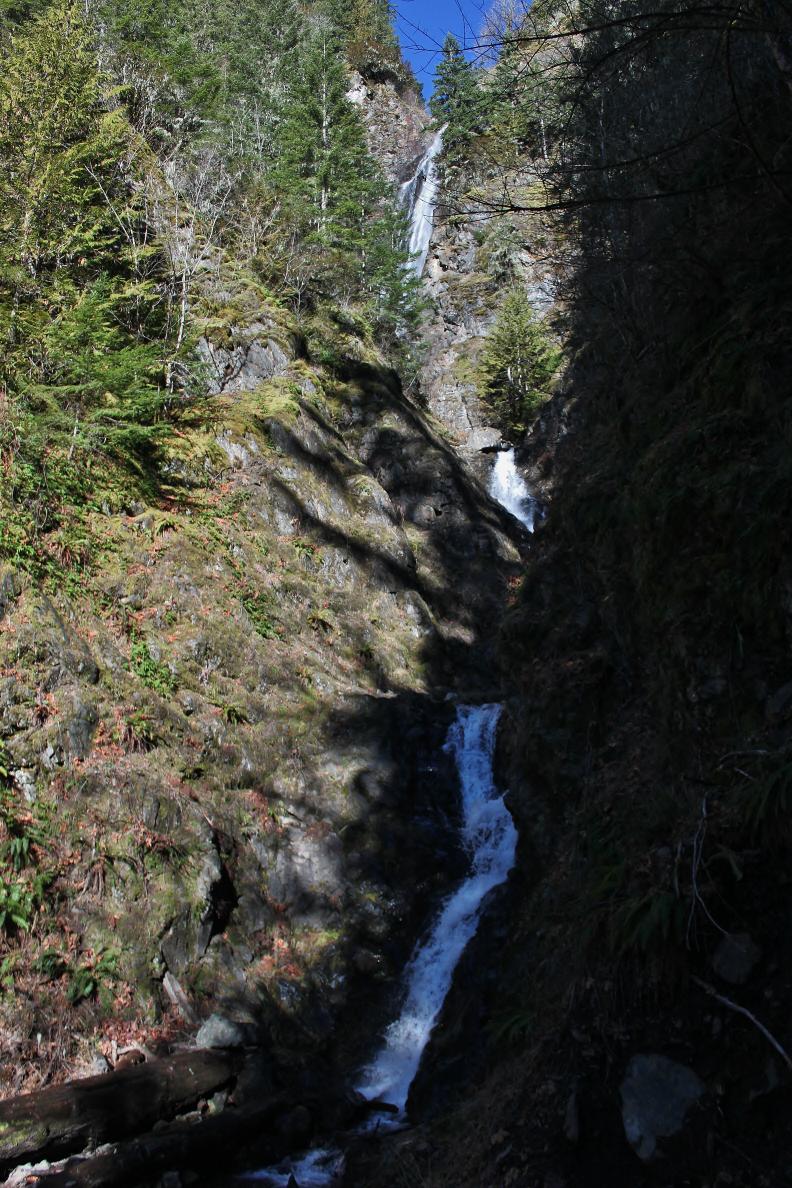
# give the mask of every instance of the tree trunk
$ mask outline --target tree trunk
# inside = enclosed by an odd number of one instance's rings
[[[199,1099],[231,1083],[242,1066],[243,1054],[224,1050],[203,1050],[198,1049],[119,1071],[72,1082],[0,1102],[0,1174],[5,1174],[20,1163],[63,1158],[87,1147],[140,1134],[162,1119],[168,1119],[195,1106]]]

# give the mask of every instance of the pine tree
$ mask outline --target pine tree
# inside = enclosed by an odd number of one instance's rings
[[[470,141],[475,134],[481,131],[483,124],[483,94],[479,84],[477,72],[464,55],[457,39],[450,32],[444,41],[442,57],[435,73],[435,89],[429,106],[438,124],[445,124],[444,151],[446,161],[452,165],[460,164],[466,157]]]
[[[537,5],[531,9],[528,47],[522,34],[520,17],[512,12],[505,16],[500,52],[498,59],[485,84],[486,104],[488,127],[494,134],[494,149],[501,161],[516,163],[528,153],[534,157],[548,158],[559,114],[548,82],[549,64],[557,58],[559,48],[552,39],[543,47],[538,44],[547,16]]]
[[[516,285],[505,297],[482,353],[480,368],[482,396],[496,414],[500,425],[508,435],[519,435],[524,432],[532,416],[548,395],[550,382],[558,366],[561,352],[553,346],[541,321],[537,318],[523,289]]]

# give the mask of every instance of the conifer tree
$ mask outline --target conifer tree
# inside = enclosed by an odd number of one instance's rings
[[[483,96],[476,71],[465,56],[457,39],[449,33],[444,42],[442,56],[435,73],[435,89],[429,106],[438,124],[445,124],[444,150],[446,161],[453,166],[465,160],[471,137],[481,131],[483,116]]]
[[[376,217],[372,220],[367,237],[366,258],[366,283],[372,320],[379,334],[409,366],[414,361],[417,333],[426,305],[423,288],[420,280],[408,266],[410,227],[408,214],[392,199],[383,202]]]
[[[397,73],[402,66],[401,52],[393,26],[393,17],[391,7],[387,0],[351,0],[345,22],[347,33],[346,50],[350,63],[366,77],[374,77],[391,74],[395,69]]]
[[[326,28],[315,31],[304,49],[301,73],[293,88],[280,135],[280,158],[276,166],[275,184],[302,240],[336,252],[353,275],[361,275],[367,223],[373,206],[383,190],[367,148],[364,129],[359,114],[347,98],[348,78],[342,59]]]
[[[133,145],[131,131],[120,109],[109,111],[102,102],[102,83],[83,17],[72,0],[58,0],[48,11],[25,26],[13,39],[0,82],[0,384],[25,407],[38,409],[53,447],[62,433],[70,435],[70,457],[81,443],[108,448],[138,448],[149,435],[159,402],[156,377],[161,349],[145,341],[152,296],[146,274],[152,252],[136,242],[137,216],[124,172],[132,169]]]
[[[548,395],[550,382],[558,366],[561,352],[553,346],[542,323],[536,316],[523,288],[517,285],[506,294],[482,353],[480,368],[482,396],[494,411],[502,428],[509,436],[524,433],[532,415]]]

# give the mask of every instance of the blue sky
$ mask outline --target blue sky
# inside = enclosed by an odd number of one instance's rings
[[[452,31],[464,46],[472,45],[480,31],[486,12],[490,6],[489,0],[395,0],[394,6],[397,14],[396,25],[404,51],[424,89],[425,95],[430,95],[435,67],[440,48],[447,32]]]

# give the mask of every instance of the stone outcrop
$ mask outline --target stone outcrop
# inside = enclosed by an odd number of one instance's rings
[[[693,1070],[664,1056],[653,1054],[636,1056],[631,1059],[621,1086],[623,1124],[627,1139],[641,1160],[650,1161],[658,1155],[658,1144],[662,1144],[662,1140],[674,1138],[681,1133],[693,1109],[705,1095],[705,1086]]]
[[[378,161],[388,179],[395,185],[401,184],[411,176],[418,162],[425,152],[431,137],[429,130],[431,119],[418,91],[410,88],[397,90],[390,82],[365,79],[357,72],[353,70],[348,98],[361,110],[367,129],[370,150]]]

